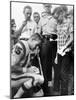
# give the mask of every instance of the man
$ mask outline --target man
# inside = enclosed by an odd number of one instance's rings
[[[34,66],[31,65],[31,55],[34,54],[34,56],[38,54],[38,51],[37,46],[38,46],[40,45],[42,40],[40,35],[39,34],[35,34],[31,36],[31,37],[28,41],[22,40],[21,40],[17,43],[16,44],[13,48],[11,55],[11,73],[12,71],[11,76],[11,86],[12,88],[17,87],[17,88],[20,87],[18,91],[14,97],[14,98],[18,98],[22,96],[23,93],[28,91],[29,90],[34,86],[36,86],[38,84],[43,84],[44,80],[43,76],[41,74],[40,76],[40,72],[39,69]]]
[[[40,14],[38,12],[34,12],[33,15],[33,19],[35,23],[35,33],[36,33],[40,34],[41,32],[41,31],[40,18]],[[33,61],[32,64],[37,66],[38,68],[39,66],[39,64],[37,56],[36,56]]]
[[[56,28],[57,24],[56,21],[51,14],[51,10],[50,12],[52,6],[49,4],[43,4],[44,9],[45,11],[45,15],[41,18],[40,22],[41,20],[42,35],[44,39],[43,43],[42,44],[40,54],[42,66],[44,78],[45,79],[43,87],[45,97],[46,96],[51,95],[49,88],[52,86],[51,80],[52,82],[52,67],[54,63],[54,60],[56,56],[57,44],[56,39],[57,37],[56,32]]]
[[[31,20],[32,10],[33,9],[29,6],[25,6],[23,10],[23,12],[25,19],[22,24],[18,31],[16,32],[18,35],[22,35],[18,38],[24,38],[25,37],[27,41],[31,36],[31,35],[35,33],[34,31],[35,25],[34,21]]]
[[[36,24],[35,31],[35,33],[39,33],[40,34],[41,33],[41,29],[40,20],[40,14],[38,12],[34,12],[33,14],[33,18]]]

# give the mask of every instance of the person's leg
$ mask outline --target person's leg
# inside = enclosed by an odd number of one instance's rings
[[[68,83],[69,77],[68,77],[70,69],[70,59],[69,55],[65,55],[62,60],[61,71],[61,95],[68,95]]]
[[[68,95],[73,95],[74,93],[74,62],[73,59],[70,65],[70,71],[69,75],[68,88]]]
[[[53,80],[54,75],[53,77],[54,74],[51,73],[55,73],[53,71],[55,70],[51,70],[54,68],[54,63],[55,65],[54,61],[56,56],[57,46],[57,42],[55,41],[51,41],[50,43],[49,41],[49,45],[50,49],[49,47],[48,59],[49,63],[48,61],[48,65],[47,69],[48,67],[47,71],[48,75],[47,73],[48,77],[47,75],[48,79],[48,83],[49,91],[49,96],[52,95],[53,95],[53,91],[54,79]]]
[[[24,92],[28,93],[27,92],[32,86],[32,79],[30,79],[26,82],[24,82],[15,95],[14,98],[20,98],[23,94]]]
[[[42,86],[43,92],[44,90],[44,95],[47,96],[49,91],[48,84],[48,80],[49,80],[53,79],[51,78],[52,72],[52,67],[50,61],[51,63],[50,56],[51,54],[49,53],[51,52],[50,49],[50,42],[48,40],[44,40],[44,42],[42,44],[40,51],[40,55],[42,67],[44,78],[44,84]]]
[[[60,89],[60,77],[61,75],[60,74],[61,68],[62,56],[58,55],[58,64],[55,64],[54,67],[54,90],[55,94],[53,95],[59,95]]]
[[[55,60],[57,52],[57,41],[52,41],[51,44],[51,48],[49,49],[52,49],[52,63],[54,67],[55,61]]]

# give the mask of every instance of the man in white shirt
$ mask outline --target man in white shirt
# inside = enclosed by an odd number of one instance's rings
[[[29,6],[25,6],[23,12],[25,19],[22,24],[18,31],[17,30],[17,34],[18,34],[21,36],[19,37],[20,39],[23,38],[29,39],[31,36],[31,35],[35,33],[35,22],[31,20],[32,8]]]
[[[51,7],[53,7],[49,4],[43,4],[43,5],[45,12],[43,13],[42,11],[42,17],[40,21],[41,23],[42,33],[44,40],[41,47],[41,51],[40,54],[42,66],[44,78],[44,86],[43,84],[44,95],[47,96],[51,95],[51,92],[50,89],[51,91],[50,87],[52,86],[51,82],[52,84],[51,80],[52,82],[52,67],[54,63],[54,60],[56,56],[57,44],[56,37],[57,39],[56,30],[57,22],[56,21],[52,15],[51,12]]]
[[[40,18],[40,14],[38,12],[34,12],[33,14],[33,18],[36,24],[35,31],[35,33],[39,33],[40,34],[41,33],[41,29]]]

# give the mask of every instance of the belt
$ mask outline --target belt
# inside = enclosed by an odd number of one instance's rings
[[[20,38],[20,40],[24,40],[27,41],[29,39],[27,38]]]
[[[42,36],[48,40],[54,40],[54,42],[57,38],[57,35],[55,34],[52,34],[48,35],[44,35]]]

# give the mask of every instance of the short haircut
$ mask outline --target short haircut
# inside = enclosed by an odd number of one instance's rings
[[[32,7],[27,5],[27,6],[24,7],[23,12],[24,13],[26,9],[30,9],[32,13]]]
[[[34,12],[33,15],[38,14],[39,16],[41,15],[37,12]]]
[[[42,12],[41,15],[41,17],[44,17],[46,14],[46,12]]]
[[[36,40],[39,41],[37,40],[42,41],[43,39],[41,35],[42,34],[37,33],[34,34],[30,37],[34,40]]]

